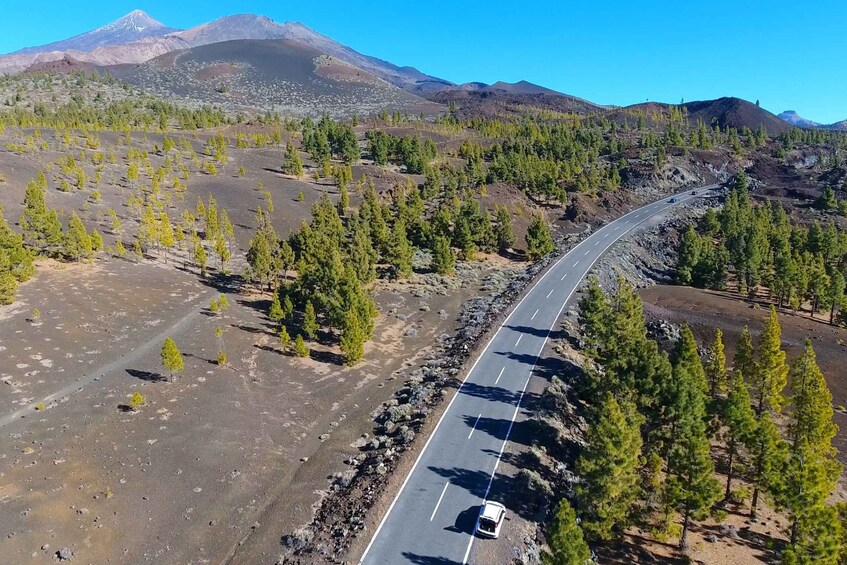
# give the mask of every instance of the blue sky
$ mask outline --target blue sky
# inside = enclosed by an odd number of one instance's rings
[[[187,28],[231,13],[260,13],[278,21],[299,21],[359,51],[457,82],[526,80],[604,104],[623,105],[651,100],[676,102],[732,95],[755,101],[775,113],[791,108],[807,118],[826,123],[847,119],[847,35],[843,28],[847,15],[847,1],[821,0],[805,3],[776,0],[689,2],[646,0],[591,2],[540,0],[533,2],[463,0],[418,2],[382,2],[258,0],[85,0],[81,2],[43,0],[26,2],[4,2],[0,24],[0,49],[3,53],[68,37],[107,23],[136,8],[173,27]]]

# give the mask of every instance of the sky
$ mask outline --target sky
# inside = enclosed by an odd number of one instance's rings
[[[817,0],[810,2],[744,0],[699,2],[644,0],[592,2],[488,0],[363,2],[314,0],[295,2],[287,0],[83,0],[43,0],[26,2],[4,2],[0,24],[0,54],[58,40],[102,26],[138,8],[171,27],[188,28],[229,14],[250,13],[265,15],[278,22],[298,21],[363,53],[456,82],[528,81],[602,104],[626,105],[650,100],[673,103],[737,95],[776,113],[793,109],[803,117],[827,124],[847,118],[847,35],[842,27],[847,19],[847,3],[842,0]]]

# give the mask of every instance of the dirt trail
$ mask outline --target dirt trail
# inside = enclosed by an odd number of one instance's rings
[[[15,411],[0,417],[0,428],[4,427],[26,417],[34,412],[39,404],[47,406],[54,402],[62,402],[64,398],[80,391],[90,384],[107,376],[117,374],[118,370],[154,352],[167,337],[189,327],[202,312],[212,293],[202,295],[198,305],[193,308],[191,312],[174,324],[134,349],[128,354],[123,354],[119,357],[48,395]]]

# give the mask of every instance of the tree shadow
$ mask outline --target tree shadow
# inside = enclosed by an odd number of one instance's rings
[[[313,348],[310,352],[310,357],[314,360],[323,363],[340,366],[344,364],[344,356],[334,352],[323,350],[315,350]]]
[[[449,480],[451,484],[464,489],[481,499],[484,495],[489,481],[489,475],[483,471],[477,470],[471,470],[460,468],[446,468],[431,466],[428,468],[438,475]]]
[[[689,565],[692,561],[686,556],[658,556],[647,550],[646,545],[651,544],[664,546],[676,552],[678,549],[676,545],[663,543],[634,534],[626,536],[617,543],[609,543],[599,546],[595,549],[599,563],[607,563],[615,565],[630,565],[634,563],[654,563],[658,562],[676,565]]]
[[[285,356],[291,356],[280,349],[280,348],[267,345],[259,344],[254,344],[253,347],[260,350]]]
[[[752,531],[747,525],[737,529],[738,537],[729,536],[723,531],[721,525],[712,525],[694,524],[691,530],[700,532],[704,537],[711,534],[724,543],[748,547],[755,553],[757,558],[763,562],[778,563],[782,552],[786,544],[783,540],[777,539],[762,533]]]
[[[215,365],[217,366],[218,365],[217,360],[209,359],[195,355],[191,353],[188,353],[184,352],[181,354],[185,357],[198,360],[199,361],[203,361],[209,364]]]
[[[125,370],[129,375],[144,381],[151,382],[167,382],[168,378],[158,373],[129,368]]]
[[[513,325],[507,325],[505,327],[521,333],[532,335],[537,337],[546,338],[549,334],[549,339],[554,340],[558,340],[564,338],[564,332],[561,330],[551,330],[529,326]]]
[[[458,562],[450,559],[439,557],[433,557],[420,555],[409,552],[403,552],[401,555],[411,563],[417,565],[462,565]]]

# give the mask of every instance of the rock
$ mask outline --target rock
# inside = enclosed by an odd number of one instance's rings
[[[56,552],[56,557],[61,561],[68,561],[73,559],[73,552],[69,548],[65,547]]]
[[[330,434],[326,433],[319,435],[319,439],[322,443],[323,442],[330,438]]]
[[[717,536],[714,534],[710,534],[705,537],[705,540],[711,543],[716,543],[718,540]]]
[[[406,329],[404,336],[409,337],[416,338],[418,335],[418,329],[413,326],[410,327]]]
[[[45,544],[41,546],[41,550],[47,551],[48,549],[49,551],[50,546],[49,544]]]

